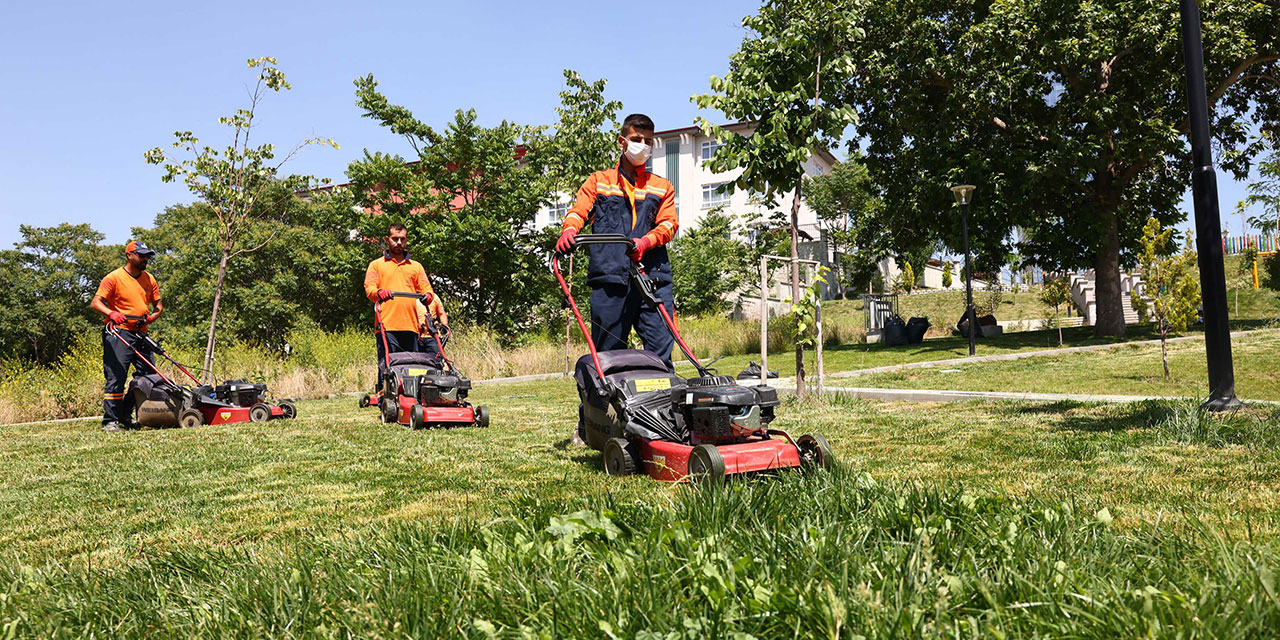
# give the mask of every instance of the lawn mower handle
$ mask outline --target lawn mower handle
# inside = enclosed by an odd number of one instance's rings
[[[633,251],[635,247],[635,240],[623,234],[609,233],[602,234],[580,234],[574,236],[573,247],[567,252],[563,253],[556,251],[557,256],[562,256],[572,252],[574,248],[580,245],[584,246],[612,244],[626,244],[629,252]]]

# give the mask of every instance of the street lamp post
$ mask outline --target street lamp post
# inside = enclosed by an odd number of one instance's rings
[[[968,320],[968,331],[969,355],[974,356],[976,352],[975,335],[977,322],[972,299],[972,271],[970,261],[969,237],[967,220],[970,200],[976,187],[965,184],[951,187],[955,201],[962,209],[964,256],[964,265],[966,284],[966,316]]]
[[[1225,281],[1218,192],[1210,142],[1207,99],[1199,6],[1195,0],[1180,0],[1180,10],[1186,74],[1193,167],[1192,186],[1197,249],[1204,309],[1205,341],[1210,394],[1204,406],[1215,411],[1233,410],[1242,405],[1236,396]]]

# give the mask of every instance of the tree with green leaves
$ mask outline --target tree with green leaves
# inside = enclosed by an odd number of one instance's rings
[[[1064,345],[1061,321],[1061,307],[1070,303],[1071,299],[1070,283],[1066,277],[1058,277],[1045,282],[1041,290],[1041,301],[1045,304],[1053,307],[1055,314],[1054,323],[1058,330],[1059,340],[1059,347]]]
[[[843,286],[861,288],[879,260],[887,255],[887,248],[873,244],[865,246],[858,241],[870,234],[861,227],[876,217],[874,209],[880,205],[866,168],[856,154],[825,173],[806,179],[803,190],[804,200],[815,213],[829,240],[834,253],[839,257],[837,277]]]
[[[0,323],[0,352],[11,358],[28,358],[43,365],[56,361],[77,336],[101,325],[89,304],[101,279],[124,259],[121,245],[101,245],[105,236],[88,225],[63,223],[52,227],[19,226],[21,240],[11,249],[0,251],[0,306],[8,311],[5,322]]]
[[[577,71],[563,70],[566,88],[559,93],[560,105],[555,109],[558,117],[553,133],[543,146],[539,155],[554,192],[573,195],[581,184],[594,172],[617,161],[619,124],[616,115],[623,105],[617,100],[606,100],[604,96],[607,80],[602,78],[592,82],[585,81]]]
[[[953,251],[961,245],[960,216],[938,216],[952,201],[948,186],[964,182],[978,184],[970,224],[970,239],[979,265],[1009,253],[1013,228],[1023,226],[1028,234],[1016,249],[1029,262],[1052,270],[1095,268],[1098,302],[1097,336],[1124,333],[1120,270],[1133,261],[1145,221],[1153,215],[1166,225],[1181,218],[1178,205],[1188,186],[1192,169],[1185,136],[1189,128],[1178,9],[1166,0],[1101,3],[1078,0],[1031,0],[1011,3],[891,0],[864,4],[852,21],[868,33],[855,44],[859,70],[845,86],[844,103],[857,107],[867,151],[866,163],[885,203],[879,225],[891,246],[906,245],[937,236]],[[1224,170],[1238,178],[1244,176],[1261,146],[1246,134],[1255,122],[1270,128],[1280,122],[1280,3],[1249,0],[1203,2],[1205,55],[1212,129]]]
[[[1235,306],[1236,318],[1239,319],[1239,306],[1238,308],[1239,289],[1243,287],[1252,287],[1258,256],[1258,251],[1253,242],[1247,242],[1245,248],[1241,253],[1239,265],[1235,279]]]
[[[303,140],[278,159],[274,144],[251,145],[258,105],[269,92],[277,92],[291,88],[274,57],[248,59],[248,68],[258,69],[257,81],[249,96],[248,108],[238,110],[232,115],[219,118],[219,122],[232,130],[232,144],[221,151],[201,144],[191,131],[176,132],[172,148],[182,152],[183,157],[159,147],[146,151],[145,158],[148,163],[161,166],[165,172],[162,179],[165,183],[180,180],[207,206],[217,220],[216,245],[220,255],[213,290],[203,368],[206,377],[211,375],[214,359],[217,321],[229,260],[262,249],[275,234],[274,227],[263,241],[253,244],[245,241],[250,230],[264,222],[280,221],[298,201],[297,193],[328,180],[318,181],[310,175],[282,175],[282,167],[303,148],[312,145],[338,147],[331,139],[315,138]]]
[[[405,138],[418,156],[412,164],[397,156],[365,152],[364,158],[349,165],[347,174],[359,205],[382,214],[365,218],[365,237],[382,238],[389,223],[398,222],[408,226],[410,249],[431,277],[434,288],[456,311],[454,315],[489,327],[510,339],[520,335],[532,322],[531,310],[549,285],[542,273],[545,236],[531,228],[537,211],[550,201],[550,184],[539,157],[545,143],[545,128],[502,122],[490,128],[479,125],[475,110],[458,110],[442,132],[415,118],[408,108],[390,103],[371,74],[355,80],[357,103],[366,116]]]
[[[1259,229],[1275,229],[1278,236],[1280,236],[1280,142],[1280,129],[1263,134],[1263,140],[1270,149],[1269,155],[1258,163],[1259,179],[1248,186],[1249,195],[1240,205],[1256,205],[1262,208],[1261,213],[1249,219],[1250,224]],[[1280,88],[1280,80],[1275,83]]]
[[[686,231],[670,243],[672,269],[677,295],[677,307],[682,314],[693,316],[725,313],[731,306],[729,296],[742,290],[752,282],[756,262],[752,260],[750,248],[734,238],[734,218],[720,210],[712,210],[703,217],[697,227]]]
[[[1144,322],[1154,322],[1160,337],[1165,381],[1170,377],[1167,354],[1167,338],[1170,332],[1183,331],[1196,319],[1201,298],[1197,267],[1197,258],[1189,231],[1180,253],[1173,239],[1173,228],[1164,229],[1157,218],[1151,217],[1144,227],[1138,261],[1143,281],[1143,292],[1133,298],[1133,306]]]
[[[836,99],[839,91],[847,84],[855,71],[853,44],[863,35],[855,21],[856,11],[853,3],[837,0],[766,0],[758,14],[743,19],[748,35],[731,58],[727,76],[710,78],[713,93],[694,97],[699,108],[720,111],[730,122],[747,121],[753,123],[751,135],[741,135],[717,126],[700,116],[696,121],[706,135],[715,137],[722,145],[706,165],[715,173],[743,169],[727,186],[728,190],[745,189],[761,195],[764,202],[772,207],[782,195],[791,190],[791,265],[793,306],[801,300],[798,254],[798,212],[803,193],[804,165],[816,148],[834,146],[855,118],[853,107]],[[796,343],[796,393],[803,398],[805,390],[804,347]]]
[[[228,263],[221,298],[219,335],[277,350],[285,350],[290,332],[310,325],[332,331],[352,325],[368,315],[369,309],[363,294],[363,271],[376,250],[360,237],[352,238],[350,231],[359,227],[364,214],[354,209],[349,192],[318,191],[309,195],[306,202],[292,203],[279,220],[259,221],[246,229],[242,241],[252,246],[262,244],[262,248]],[[171,206],[156,216],[152,229],[135,229],[133,234],[159,251],[150,268],[163,282],[166,307],[165,337],[177,344],[194,344],[199,338],[197,328],[215,296],[214,284],[207,275],[217,270],[220,257],[219,224],[215,214],[205,203]]]
[[[910,260],[902,259],[902,267],[899,276],[894,285],[895,292],[911,293],[915,285],[916,275]]]

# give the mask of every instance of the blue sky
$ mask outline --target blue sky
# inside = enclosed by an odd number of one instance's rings
[[[422,121],[443,125],[457,108],[475,107],[484,123],[508,120],[532,124],[553,122],[564,68],[574,68],[590,79],[609,78],[608,96],[623,101],[624,109],[648,112],[662,129],[691,125],[698,111],[688,97],[708,91],[708,77],[725,73],[728,57],[743,37],[740,19],[759,5],[753,0],[655,1],[640,3],[559,2],[203,3],[13,3],[0,27],[0,85],[5,88],[0,110],[0,247],[8,247],[19,238],[18,225],[89,222],[112,242],[125,242],[132,226],[147,226],[164,206],[193,199],[182,185],[161,183],[159,169],[142,162],[145,149],[169,143],[175,130],[190,130],[216,148],[228,143],[217,118],[242,106],[252,77],[244,62],[251,57],[275,55],[295,89],[270,96],[260,109],[258,139],[284,147],[312,135],[333,138],[342,149],[310,148],[288,165],[292,171],[342,179],[346,165],[366,148],[409,155],[403,140],[358,115],[352,79],[373,72],[390,101],[410,107]],[[1231,213],[1244,188],[1221,173],[1223,222],[1238,230],[1240,220]]]

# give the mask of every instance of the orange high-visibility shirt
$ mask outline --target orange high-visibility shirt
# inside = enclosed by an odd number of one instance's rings
[[[95,295],[102,298],[108,308],[126,315],[145,316],[151,311],[149,305],[160,300],[159,284],[150,273],[144,271],[135,279],[123,266],[107,274],[101,282]]]
[[[421,264],[411,259],[406,252],[404,259],[397,261],[386,255],[371,262],[366,272],[364,286],[368,299],[376,302],[378,289],[386,289],[393,292],[434,293]],[[385,329],[389,331],[411,331],[417,333],[419,326],[415,300],[411,298],[393,298],[381,304],[381,314]]]

